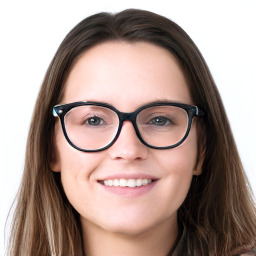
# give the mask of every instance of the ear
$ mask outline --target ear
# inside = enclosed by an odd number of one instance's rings
[[[56,122],[57,119],[55,118],[55,125],[53,130],[51,148],[51,152],[49,152],[50,157],[49,166],[51,170],[51,171],[56,172],[60,172],[61,170],[61,163],[58,149],[57,142],[57,132],[56,130],[59,123],[58,121]]]
[[[60,168],[61,170],[60,165],[59,159],[58,161],[56,158],[56,157],[53,157],[51,160],[50,165],[50,169],[54,172],[60,172]]]
[[[50,165],[49,163],[50,169],[54,172],[59,172],[61,171],[61,167],[59,154],[56,144],[56,138],[53,143],[52,152],[50,152]]]
[[[202,174],[202,169],[205,158],[206,150],[207,146],[206,145],[207,138],[206,137],[206,131],[205,124],[202,119],[196,119],[197,141],[197,151],[198,149],[196,163],[193,171],[193,175],[198,176]]]
[[[202,171],[202,168],[205,157],[205,147],[201,146],[199,148],[199,152],[197,157],[197,161],[193,171],[193,175],[197,176],[201,175]]]

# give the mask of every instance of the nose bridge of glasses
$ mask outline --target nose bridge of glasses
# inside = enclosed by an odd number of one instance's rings
[[[124,122],[127,121],[131,122],[138,137],[138,131],[136,121],[137,112],[133,112],[129,113],[120,112],[119,114],[120,124],[120,132],[122,128]]]
[[[137,111],[129,113],[119,112],[119,117],[120,121],[118,135],[117,137],[119,137],[120,134],[123,127],[123,123],[127,121],[131,123],[134,129],[134,131],[138,139],[141,141],[141,137],[136,123]]]
[[[120,124],[123,124],[123,122],[128,121],[130,121],[133,125],[135,129],[136,127],[135,128],[136,122],[136,114],[137,116],[136,112],[128,113],[121,112],[120,114],[119,112]]]

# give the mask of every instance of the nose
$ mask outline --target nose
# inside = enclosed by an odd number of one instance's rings
[[[108,150],[111,158],[114,159],[121,159],[130,161],[135,160],[143,160],[147,158],[148,156],[149,148],[142,143],[137,136],[136,132],[131,122],[126,120],[123,124],[121,131],[119,135],[119,136],[115,142]]]

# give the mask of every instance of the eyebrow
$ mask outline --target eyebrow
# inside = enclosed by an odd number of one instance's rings
[[[179,103],[183,104],[194,105],[194,103],[186,100],[172,100],[164,98],[161,99],[160,99],[153,101],[147,102],[146,105],[148,104],[155,103]]]

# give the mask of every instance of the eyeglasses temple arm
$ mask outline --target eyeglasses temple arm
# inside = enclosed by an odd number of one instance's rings
[[[201,109],[196,106],[196,116],[197,116],[201,117],[205,115],[205,112]]]
[[[54,117],[58,117],[58,115],[55,109],[56,108],[53,108],[52,113]]]

